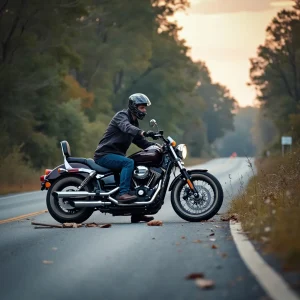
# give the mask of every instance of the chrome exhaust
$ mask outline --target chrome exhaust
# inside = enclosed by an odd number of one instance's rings
[[[155,199],[157,195],[161,189],[161,184],[162,180],[160,180],[158,187],[151,199],[150,201],[139,202],[135,202],[130,204],[122,204],[120,203],[115,199],[109,196],[108,199],[111,200],[111,201],[119,206],[127,206],[125,207],[132,206],[139,206],[148,205],[152,203]]]
[[[109,202],[95,201],[70,201],[72,206],[77,207],[100,207],[104,205],[110,205],[113,203]]]
[[[72,198],[77,197],[82,198],[92,196],[90,197],[99,196],[104,197],[109,196],[119,190],[119,187],[116,187],[116,188],[108,192],[104,192],[97,194],[84,191],[80,191],[62,192],[53,192],[52,195],[57,198]]]

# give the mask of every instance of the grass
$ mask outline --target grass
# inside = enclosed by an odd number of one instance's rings
[[[40,183],[39,178],[43,171],[39,172],[31,168],[28,164],[24,163],[22,155],[18,149],[14,149],[9,155],[4,157],[0,157],[1,161],[0,170],[0,194],[5,194],[23,192],[31,191],[40,189]]]
[[[283,259],[285,267],[290,268],[300,269],[300,195],[299,191],[300,185],[300,148],[295,151],[288,154],[284,157],[273,157],[256,160],[257,174],[250,181],[246,189],[237,196],[232,202],[229,212],[230,214],[237,213],[242,225],[244,231],[253,239],[262,242],[266,251],[276,253],[279,257]],[[253,168],[249,162],[249,167]]]

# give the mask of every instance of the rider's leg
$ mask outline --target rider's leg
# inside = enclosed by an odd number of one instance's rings
[[[103,156],[96,161],[96,163],[106,168],[111,169],[117,169],[121,170],[120,179],[120,190],[119,192],[120,196],[126,194],[130,191],[130,186],[132,175],[134,168],[134,161],[131,159],[124,156],[119,155],[115,154],[108,154],[104,156]]]

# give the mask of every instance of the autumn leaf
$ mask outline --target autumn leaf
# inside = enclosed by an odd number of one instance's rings
[[[101,228],[109,228],[113,225],[109,224],[104,224],[102,225],[98,226]]]
[[[150,221],[146,224],[149,226],[162,226],[163,224],[163,222],[158,220],[154,220]]]
[[[98,227],[98,224],[97,224],[93,222],[94,223],[89,223],[85,224],[85,227]]]
[[[186,279],[189,280],[192,280],[202,278],[204,277],[204,274],[202,273],[192,273],[188,275],[184,278]]]
[[[203,289],[208,289],[214,287],[214,281],[206,279],[197,278],[195,281],[195,284],[199,287]]]
[[[227,221],[231,220],[238,221],[238,214],[234,213],[236,214],[226,215],[222,216],[221,219],[223,221]]]
[[[184,236],[182,236],[181,239],[186,239],[186,237]]]
[[[199,240],[194,240],[193,243],[201,243],[203,241]]]
[[[218,247],[217,246],[213,244],[211,247],[213,249],[217,249]]]

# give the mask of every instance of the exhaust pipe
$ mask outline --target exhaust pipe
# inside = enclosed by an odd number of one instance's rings
[[[100,207],[104,205],[111,205],[111,202],[94,201],[70,201],[72,206],[80,208],[85,207]]]
[[[109,196],[119,190],[119,187],[116,187],[116,188],[108,192],[104,192],[97,194],[84,191],[80,191],[64,192],[53,192],[52,195],[56,198],[72,198],[77,197],[82,198],[92,196],[90,197],[99,196],[103,196],[101,197]]]
[[[159,193],[161,189],[161,185],[162,179],[159,183],[158,187],[151,199],[150,201],[136,202],[135,202],[131,204],[121,204],[115,199],[109,196],[108,199],[111,200],[111,201],[119,206],[127,206],[125,207],[132,206],[142,206],[151,204],[155,199],[158,193]]]

